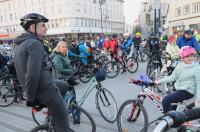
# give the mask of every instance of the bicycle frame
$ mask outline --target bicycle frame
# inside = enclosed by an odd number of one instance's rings
[[[161,97],[155,93],[151,90],[150,90],[147,88],[143,86],[142,87],[142,92],[138,95],[137,99],[141,101],[143,103],[145,100],[147,96],[155,105],[163,114],[163,110],[161,102],[162,102],[162,97]]]
[[[88,86],[86,91],[85,92],[85,93],[78,102],[78,103],[80,106],[83,105],[84,102],[90,94],[93,89],[98,85],[98,83],[95,78],[94,76],[90,81],[89,86]]]

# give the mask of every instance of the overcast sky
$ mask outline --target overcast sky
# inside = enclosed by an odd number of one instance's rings
[[[135,19],[136,21],[137,18],[139,13],[140,5],[140,1],[142,0],[124,0],[125,2],[124,3],[124,7],[125,19],[126,23],[133,23]]]

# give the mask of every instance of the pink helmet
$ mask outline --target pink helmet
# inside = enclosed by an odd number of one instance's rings
[[[179,55],[181,59],[185,57],[186,56],[193,54],[195,54],[196,50],[195,52],[195,49],[190,46],[185,46],[181,48]]]

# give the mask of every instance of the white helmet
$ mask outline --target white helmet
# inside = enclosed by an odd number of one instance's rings
[[[131,35],[128,33],[124,33],[123,36],[127,36],[127,37]]]

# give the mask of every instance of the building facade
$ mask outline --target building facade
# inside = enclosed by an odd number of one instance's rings
[[[19,24],[19,21],[21,17],[28,13],[39,13],[46,16],[50,20],[47,24],[48,29],[47,34],[50,35],[67,35],[65,34],[72,35],[84,34],[105,33],[124,33],[125,24],[125,20],[123,6],[123,0],[107,0],[100,6],[99,0],[0,0],[0,36],[8,36],[12,38],[24,31]]]
[[[170,34],[174,33],[175,32],[178,30],[188,30],[186,29],[196,30],[200,29],[200,0],[184,0],[184,3],[183,0],[168,0],[169,8],[169,12],[167,16],[166,21],[165,28],[167,28]]]

